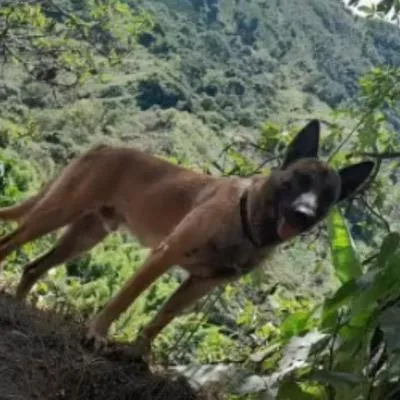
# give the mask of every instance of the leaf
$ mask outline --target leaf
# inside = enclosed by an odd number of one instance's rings
[[[297,383],[293,381],[286,381],[281,384],[279,390],[277,397],[278,400],[294,400],[292,399],[301,400],[315,400],[319,398],[311,393],[308,393],[302,390],[301,386]]]
[[[352,373],[342,372],[338,372],[326,370],[315,370],[310,374],[310,378],[314,380],[314,379],[321,383],[330,385],[345,384],[353,386],[354,385],[359,384],[365,381],[362,375]]]
[[[345,220],[340,211],[336,206],[330,213],[328,217],[328,229],[332,259],[336,274],[342,283],[348,282],[350,280],[359,277],[362,273],[362,268],[355,249],[354,244]]]
[[[281,378],[300,368],[304,367],[308,365],[308,357],[316,346],[327,339],[329,335],[314,331],[315,332],[310,332],[301,337],[296,337],[292,338],[285,348],[283,356],[279,363],[279,370],[277,373]]]
[[[374,9],[370,7],[363,5],[365,6],[360,6],[359,5],[358,10],[367,14],[372,14],[374,10],[372,10]]]
[[[381,0],[377,5],[377,11],[382,12],[385,14],[388,13],[393,5],[394,1],[392,0]]]
[[[320,329],[324,329],[335,328],[337,325],[337,313],[339,308],[345,305],[349,305],[353,312],[357,312],[357,307],[362,309],[361,311],[376,300],[378,295],[382,293],[382,286],[380,283],[380,272],[375,270],[371,270],[357,279],[353,279],[345,283],[336,291],[332,297],[326,299],[323,306]]]
[[[325,300],[322,313],[321,324],[321,329],[326,329],[335,327],[337,324],[337,310],[351,299],[359,289],[359,287],[355,279],[347,282],[340,287],[332,297]]]
[[[400,337],[399,333],[400,319],[400,305],[396,305],[385,310],[381,315],[379,319],[380,323],[380,327],[383,332],[386,344],[389,352],[400,351]]]
[[[389,256],[399,248],[400,240],[400,234],[396,232],[392,232],[387,235],[383,241],[379,253],[377,260],[378,266],[383,266],[387,261]]]
[[[288,338],[294,336],[302,334],[307,328],[308,323],[311,317],[315,311],[315,308],[310,311],[299,311],[292,314],[287,317],[283,322],[280,327],[281,333],[282,338]]]
[[[271,356],[276,353],[279,349],[281,344],[275,343],[260,351],[255,352],[257,353],[252,353],[249,357],[250,360],[255,363],[260,363],[266,359],[266,358]]]

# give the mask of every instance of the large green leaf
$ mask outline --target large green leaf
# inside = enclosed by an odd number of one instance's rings
[[[396,305],[387,309],[381,314],[380,319],[380,326],[384,335],[387,346],[389,352],[400,352],[400,337],[399,333],[400,319],[400,305],[396,303]]]
[[[322,398],[318,394],[308,393],[304,391],[300,384],[292,380],[289,380],[282,383],[279,388],[279,392],[277,396],[277,400],[294,400],[292,399],[301,400],[316,400]]]
[[[364,383],[365,379],[362,375],[354,373],[342,372],[332,371],[321,369],[317,370],[314,370],[310,375],[312,379],[322,383],[331,385],[344,384],[348,385],[353,386],[360,383]]]
[[[309,328],[311,328],[311,319],[317,308],[316,306],[311,310],[304,310],[296,312],[288,316],[282,323],[280,327],[281,337],[282,340],[291,338],[295,336],[298,336],[302,334]]]
[[[356,294],[359,289],[359,287],[356,280],[352,280],[343,284],[336,292],[333,296],[325,300],[322,309],[322,313],[321,317],[320,328],[324,330],[327,329],[333,329],[337,326],[338,320],[338,309],[345,304]]]
[[[361,263],[360,262],[355,249],[353,241],[346,222],[339,209],[335,207],[328,216],[328,228],[333,265],[337,276],[342,283],[348,282],[352,279],[359,277],[362,273]]]
[[[377,262],[378,266],[383,266],[387,261],[390,256],[399,248],[400,242],[400,234],[397,232],[390,232],[384,239],[382,243],[381,248],[378,255]]]

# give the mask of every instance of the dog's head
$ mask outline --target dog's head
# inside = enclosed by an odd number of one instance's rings
[[[298,234],[306,231],[326,216],[332,206],[350,196],[366,181],[374,166],[374,162],[366,161],[351,165],[337,171],[324,162],[318,159],[318,154],[320,130],[320,123],[316,120],[312,120],[301,130],[290,144],[284,161],[281,167],[271,175],[271,183],[273,187],[275,210],[276,229],[280,240],[285,241]]]

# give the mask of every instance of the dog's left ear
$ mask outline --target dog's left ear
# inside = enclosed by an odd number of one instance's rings
[[[371,161],[360,162],[360,163],[348,166],[338,171],[341,179],[341,190],[339,198],[337,201],[339,202],[350,196],[364,183],[371,173],[375,164]]]
[[[320,133],[320,124],[318,120],[311,120],[296,136],[289,145],[287,151],[286,156],[281,168],[284,169],[290,164],[299,159],[304,158],[317,158],[318,156],[319,143]]]

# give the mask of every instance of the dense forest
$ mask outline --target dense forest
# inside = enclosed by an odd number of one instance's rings
[[[381,20],[379,14],[400,13],[398,1],[382,1],[376,9],[362,9],[379,16],[357,17],[338,0],[87,0],[17,0],[0,2],[0,205],[6,206],[28,197],[78,154],[95,144],[122,144],[136,147],[182,165],[214,175],[241,175],[266,174],[281,162],[285,147],[304,122],[314,117],[323,121],[322,156],[337,167],[366,158],[377,162],[372,178],[364,190],[332,212],[327,219],[309,234],[286,244],[264,268],[218,290],[173,322],[154,343],[153,363],[211,386],[225,399],[397,399],[400,395],[400,345],[397,333],[400,320],[400,241],[398,171],[400,156],[400,27]],[[149,252],[124,233],[113,234],[88,254],[48,273],[35,287],[29,298],[40,309],[81,316],[84,320],[95,314],[142,262]],[[112,328],[111,337],[118,341],[131,341],[183,278],[178,269],[156,283]],[[25,263],[49,249],[57,233],[25,246],[7,259],[0,276],[0,286],[12,293]],[[2,235],[14,228],[12,224],[1,224]]]

